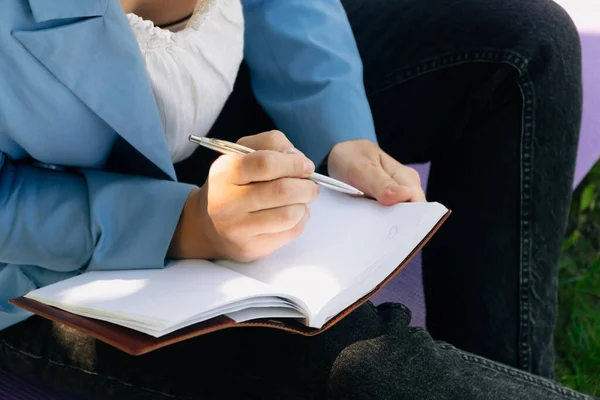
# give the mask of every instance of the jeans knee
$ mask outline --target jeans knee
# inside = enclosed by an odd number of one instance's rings
[[[503,43],[502,47],[516,51],[530,59],[540,58],[544,61],[555,60],[564,60],[574,65],[579,65],[581,49],[580,40],[577,28],[567,11],[553,0],[504,0],[500,1],[486,0],[466,0],[460,7],[460,18],[468,25],[472,26],[471,33],[489,38],[491,43]],[[498,36],[502,39],[492,39]]]
[[[531,37],[538,43],[538,54],[545,62],[562,62],[580,69],[581,63],[581,45],[579,33],[572,19],[565,9],[552,0],[535,0],[530,2],[533,9],[529,14],[532,19]]]

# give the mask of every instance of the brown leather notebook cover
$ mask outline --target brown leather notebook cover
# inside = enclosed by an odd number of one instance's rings
[[[20,297],[9,301],[11,304],[53,321],[61,323],[115,347],[131,355],[142,355],[166,346],[198,336],[228,328],[241,327],[264,327],[280,329],[290,332],[307,336],[317,335],[335,324],[369,299],[400,272],[424,246],[446,220],[452,211],[448,211],[430,232],[400,265],[384,280],[368,294],[357,301],[328,322],[320,329],[310,328],[293,319],[283,319],[279,320],[267,319],[238,323],[225,316],[220,316],[207,321],[195,324],[158,338],[127,328],[111,323],[73,314],[24,297]]]

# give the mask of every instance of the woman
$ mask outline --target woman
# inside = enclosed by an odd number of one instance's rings
[[[483,398],[564,399],[585,397],[527,372],[551,376],[556,263],[568,205],[581,107],[580,61],[577,34],[565,12],[549,1],[386,2],[343,2],[364,61],[366,97],[361,64],[344,10],[337,0],[243,1],[246,30],[245,55],[258,101],[306,156],[281,133],[269,132],[239,139],[260,151],[244,157],[215,157],[199,149],[193,154],[183,138],[193,132],[231,139],[274,128],[253,99],[245,67],[236,75],[241,56],[242,10],[238,1],[203,2],[181,36],[160,31],[130,12],[165,23],[182,20],[187,13],[145,2],[104,0],[91,2],[11,0],[0,5],[0,93],[8,94],[0,99],[0,294],[0,368],[93,398]],[[314,161],[386,204],[425,199],[417,175],[398,161],[413,162],[429,159],[433,162],[429,197],[453,208],[454,215],[425,253],[424,274],[428,305],[428,327],[436,339],[444,339],[476,355],[433,340],[425,330],[408,327],[410,313],[403,305],[363,306],[327,332],[310,339],[267,330],[230,330],[191,340],[139,357],[131,357],[61,326],[25,314],[7,304],[8,299],[85,270],[115,268],[161,268],[166,258],[228,258],[247,261],[267,255],[300,234],[309,217],[306,205],[315,199],[319,190],[304,177],[315,169]],[[175,182],[173,163],[187,158],[175,167],[183,183]],[[161,10],[174,11],[167,19]]]

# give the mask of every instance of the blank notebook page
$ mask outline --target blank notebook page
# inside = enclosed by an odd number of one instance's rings
[[[388,207],[383,206],[370,199],[353,197],[329,190],[322,190],[317,200],[310,206],[311,218],[305,230],[296,240],[280,249],[266,259],[246,264],[223,261],[217,263],[273,286],[276,290],[291,294],[301,299],[313,314],[318,311],[324,304],[349,285],[353,280],[366,271],[392,249],[400,250],[400,254],[409,254],[427,234],[448,210],[438,203],[406,203]],[[398,259],[398,265],[404,260]]]
[[[31,292],[27,297],[63,308],[97,314],[115,319],[132,320],[159,328],[182,322],[204,312],[232,302],[267,293],[268,289],[266,285],[253,279],[218,266],[210,262],[201,260],[177,261],[165,269],[147,270],[105,271],[90,272]]]

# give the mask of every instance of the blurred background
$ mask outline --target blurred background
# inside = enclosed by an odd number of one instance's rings
[[[565,385],[592,395],[600,396],[600,162],[598,162],[584,179],[575,192],[572,204],[568,230],[563,246],[559,285],[559,316],[556,333],[557,357],[556,369],[558,381]]]
[[[586,151],[586,147],[591,147],[589,157],[584,155],[582,161],[593,166],[576,188],[571,208],[568,231],[564,242],[561,260],[559,288],[559,316],[556,334],[557,356],[556,370],[558,381],[570,387],[595,396],[600,396],[600,162],[596,161],[600,152],[600,0],[555,0],[568,11],[578,27],[582,41],[584,64],[584,118],[582,133],[581,153]],[[583,176],[586,168],[582,168],[578,174]]]

